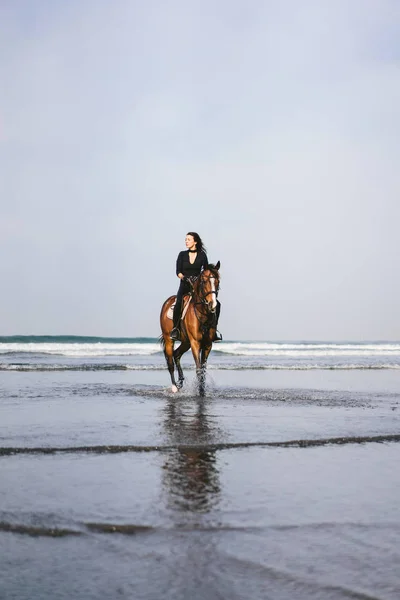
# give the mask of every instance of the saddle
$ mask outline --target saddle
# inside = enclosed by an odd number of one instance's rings
[[[183,320],[186,314],[188,308],[191,301],[192,297],[191,295],[186,295],[183,297],[183,301],[182,303],[183,307],[182,309],[181,320]],[[171,320],[173,320],[173,313],[176,302],[174,301],[172,305],[169,308],[167,312],[167,317]]]

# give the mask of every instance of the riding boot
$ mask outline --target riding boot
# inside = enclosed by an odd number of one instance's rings
[[[217,326],[218,328],[218,324],[220,313],[220,308],[221,306],[219,301],[217,300],[216,318],[215,327],[215,332],[214,337],[212,341],[215,343],[222,341],[222,334],[218,331]]]
[[[180,331],[178,327],[174,327],[171,331],[170,335],[170,339],[174,341],[180,341]]]

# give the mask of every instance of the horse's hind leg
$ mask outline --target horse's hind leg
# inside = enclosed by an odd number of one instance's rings
[[[164,354],[166,359],[167,364],[171,379],[172,387],[172,392],[178,392],[178,387],[175,378],[174,370],[175,370],[174,360],[173,341],[169,339],[169,335],[167,339],[164,338],[165,342]]]
[[[183,371],[181,365],[180,360],[182,356],[190,347],[190,343],[188,342],[182,342],[178,348],[174,350],[173,355],[178,373],[178,388],[181,388],[183,386],[184,378]]]

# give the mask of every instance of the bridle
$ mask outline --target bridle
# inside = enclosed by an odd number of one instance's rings
[[[213,295],[215,296],[215,307],[209,312],[214,313],[216,309],[218,294],[220,285],[219,278],[215,274],[211,272],[213,274],[205,276],[201,273],[196,281],[198,281],[198,301],[193,304],[205,306],[209,311],[210,302],[207,300],[208,296]],[[211,282],[211,290],[207,292],[205,290],[205,286],[207,282]],[[194,284],[196,283],[191,281],[193,291],[193,295],[195,291]]]

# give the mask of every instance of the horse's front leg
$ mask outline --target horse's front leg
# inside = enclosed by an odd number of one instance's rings
[[[182,342],[178,348],[174,350],[173,354],[175,363],[178,373],[178,388],[181,388],[183,386],[184,378],[183,371],[181,365],[180,360],[182,356],[190,347],[190,343],[188,342]]]
[[[205,383],[204,372],[201,357],[201,344],[197,341],[192,341],[191,345],[193,357],[195,361],[198,390],[200,396],[205,396]]]
[[[206,377],[207,361],[212,347],[212,343],[207,343],[201,350],[201,379],[203,387],[204,388],[205,388],[206,382]]]

